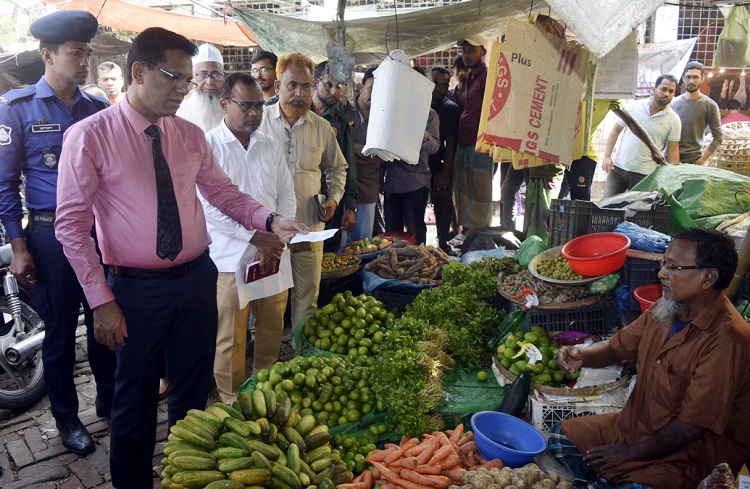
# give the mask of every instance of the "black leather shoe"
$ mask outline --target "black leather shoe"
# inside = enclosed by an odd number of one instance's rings
[[[68,449],[76,455],[83,456],[92,453],[95,449],[95,447],[93,439],[79,419],[76,417],[68,420],[57,420],[56,424],[61,437],[63,446]]]
[[[107,404],[103,401],[97,396],[95,402],[96,415],[101,418],[111,418],[111,404]]]

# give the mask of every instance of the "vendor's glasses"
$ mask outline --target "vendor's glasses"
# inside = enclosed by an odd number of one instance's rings
[[[666,267],[668,272],[672,273],[675,271],[685,270],[700,269],[708,268],[707,267],[695,265],[689,266],[677,266],[670,263],[664,258],[659,258],[658,262],[661,268]]]
[[[198,85],[185,77],[178,76],[150,62],[142,61],[143,64],[149,65],[157,69],[167,76],[173,79],[174,83],[173,84],[173,89],[186,89],[191,90]]]
[[[257,76],[258,74],[265,75],[273,68],[263,67],[259,68],[253,68],[250,70],[250,74],[254,76]]]

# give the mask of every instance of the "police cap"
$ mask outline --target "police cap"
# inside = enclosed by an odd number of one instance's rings
[[[61,10],[49,14],[33,22],[30,26],[30,32],[37,39],[41,41],[62,43],[68,41],[89,43],[96,34],[98,26],[98,22],[95,16],[88,12],[80,10]]]

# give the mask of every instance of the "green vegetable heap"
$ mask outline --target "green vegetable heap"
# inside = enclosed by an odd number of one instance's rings
[[[568,260],[560,255],[556,255],[552,260],[541,260],[536,266],[536,271],[539,275],[557,280],[565,280],[569,281],[576,280],[581,280],[585,277],[573,271]]]
[[[522,351],[530,345],[536,346],[542,355],[542,359],[531,367],[533,373],[532,382],[541,385],[547,385],[553,383],[561,383],[567,380],[577,379],[580,371],[576,371],[573,375],[567,376],[560,370],[556,360],[559,347],[559,342],[550,339],[549,334],[543,326],[533,325],[527,333],[508,334],[503,341],[497,348],[497,358],[500,364],[516,377],[521,374],[527,366],[527,358]]]

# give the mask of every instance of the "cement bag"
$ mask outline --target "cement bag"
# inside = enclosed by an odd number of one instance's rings
[[[378,156],[385,161],[400,159],[410,164],[418,164],[419,156],[430,108],[433,83],[409,66],[408,59],[403,51],[393,50],[374,72],[374,82],[366,144],[362,153],[367,156]]]
[[[543,31],[542,27],[511,19],[508,23],[505,42],[496,59],[491,61],[483,104],[482,120],[486,120],[486,124],[478,139],[495,146],[500,146],[554,163],[565,163],[570,161],[579,113],[580,102],[584,94],[584,85],[588,68],[589,51],[584,48]]]

